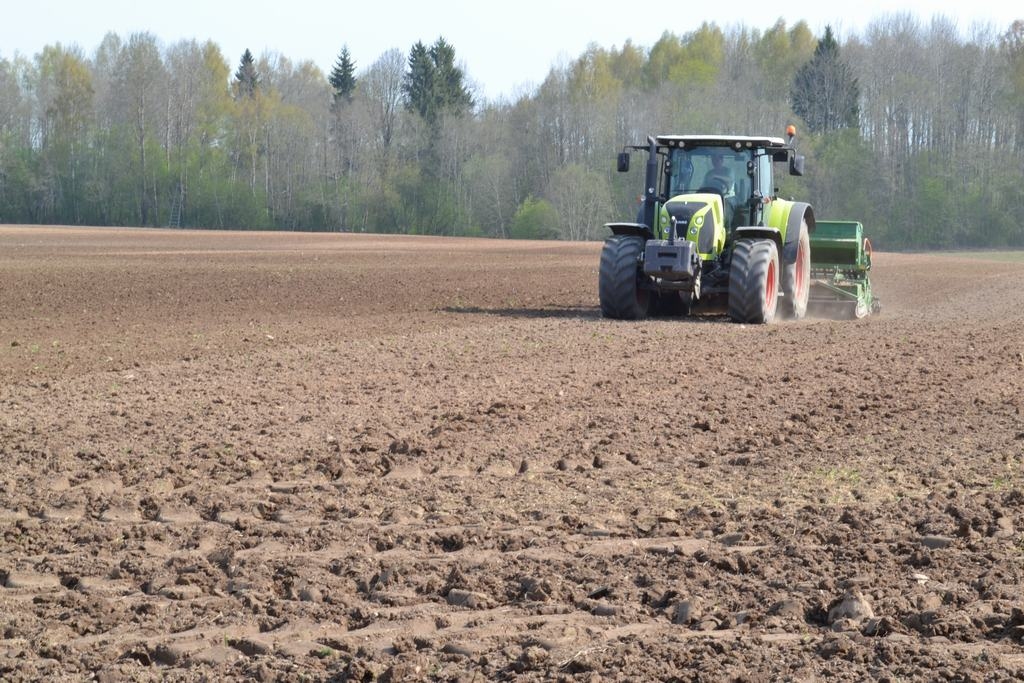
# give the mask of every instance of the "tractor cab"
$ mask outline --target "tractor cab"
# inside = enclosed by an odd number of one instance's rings
[[[649,151],[646,187],[637,223],[648,226],[653,238],[667,239],[672,222],[684,226],[687,235],[705,246],[699,251],[704,259],[717,256],[737,227],[764,225],[770,204],[775,200],[774,163],[788,161],[790,174],[803,175],[803,157],[796,155],[792,145],[776,137],[695,135],[664,135],[648,139],[648,146],[631,146],[626,149]],[[619,172],[629,171],[629,151],[619,154]],[[692,221],[697,216],[704,216],[696,225]],[[708,220],[713,219],[715,227]]]
[[[662,136],[657,139],[657,146],[663,150],[664,161],[660,179],[664,207],[669,213],[668,220],[672,218],[671,204],[693,195],[717,195],[725,229],[729,234],[736,227],[762,224],[766,208],[775,197],[773,166],[775,161],[789,161],[793,150],[781,138],[770,138],[711,136]]]

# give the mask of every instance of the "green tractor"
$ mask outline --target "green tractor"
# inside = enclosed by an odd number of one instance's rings
[[[613,235],[605,241],[600,263],[599,294],[603,316],[620,319],[640,319],[650,315],[688,315],[694,312],[726,312],[736,323],[770,323],[779,315],[793,319],[803,318],[809,309],[859,318],[879,309],[869,283],[871,252],[860,222],[818,221],[810,204],[777,198],[773,174],[775,163],[787,163],[790,175],[804,175],[804,158],[793,149],[794,128],[790,127],[787,141],[773,137],[672,135],[649,137],[646,146],[627,146],[617,159],[619,172],[630,170],[630,150],[648,151],[642,206],[635,223],[608,223]]]

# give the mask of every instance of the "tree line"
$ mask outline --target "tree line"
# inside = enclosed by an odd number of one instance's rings
[[[633,217],[643,173],[615,174],[614,153],[655,133],[781,134],[787,122],[799,125],[799,150],[808,157],[807,177],[780,179],[780,194],[809,199],[822,217],[861,220],[881,248],[934,248],[1024,245],[1024,21],[1006,28],[972,27],[966,34],[941,16],[925,22],[900,14],[875,19],[861,32],[839,40],[830,29],[816,37],[804,22],[761,29],[708,23],[682,36],[666,31],[654,45],[590,46],[578,57],[553,66],[542,84],[518,96],[489,101],[476,97],[453,45],[442,39],[387,51],[362,68],[344,46],[330,72],[274,53],[255,58],[247,49],[233,68],[215,43],[190,40],[163,46],[153,34],[107,35],[91,55],[74,46],[49,45],[33,57],[0,57],[0,222],[355,231],[589,240],[604,236],[603,222]]]

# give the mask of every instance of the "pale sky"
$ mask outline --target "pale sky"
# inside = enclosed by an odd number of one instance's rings
[[[709,20],[724,28],[738,23],[766,29],[781,17],[790,26],[803,19],[818,36],[829,23],[840,37],[861,31],[872,19],[905,11],[926,22],[938,14],[954,20],[965,34],[974,24],[988,24],[1002,33],[1014,19],[1024,19],[1024,10],[1005,0],[863,0],[828,2],[821,0],[674,2],[641,3],[628,0],[513,0],[497,3],[468,0],[346,2],[321,0],[251,0],[247,2],[220,0],[0,0],[0,57],[33,56],[49,43],[76,44],[90,57],[108,30],[125,37],[136,31],[150,31],[165,45],[184,39],[214,40],[234,69],[246,47],[256,55],[274,51],[296,62],[311,60],[327,73],[345,43],[361,71],[388,49],[397,48],[406,53],[417,39],[429,45],[442,35],[453,46],[479,96],[494,99],[527,90],[542,82],[552,65],[578,56],[592,42],[604,47],[620,46],[629,38],[637,45],[650,47],[666,29],[680,35]]]

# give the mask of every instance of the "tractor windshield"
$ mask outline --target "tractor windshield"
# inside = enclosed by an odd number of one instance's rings
[[[720,146],[699,146],[691,149],[674,149],[670,151],[669,166],[669,196],[703,191],[720,193],[725,197],[743,196],[744,188],[740,186],[749,181],[747,165],[752,158],[752,151],[748,150],[735,151],[731,148]]]

